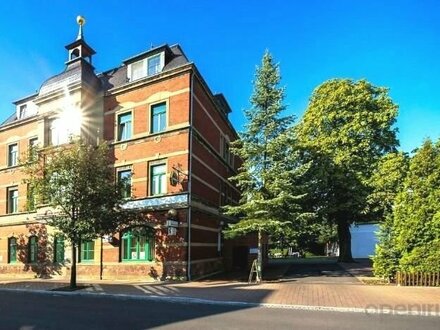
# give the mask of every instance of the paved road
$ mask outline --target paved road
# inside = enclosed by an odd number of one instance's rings
[[[323,329],[406,329],[438,329],[440,322],[439,317],[415,316],[384,315],[357,313],[342,313],[318,311],[307,311],[284,309],[202,304],[153,301],[125,298],[114,298],[98,296],[87,296],[10,292],[2,291],[0,302],[0,329],[107,329],[149,329],[153,328],[168,329]]]
[[[335,283],[340,284],[344,283],[351,284],[359,284],[359,280],[358,280],[348,272],[341,267],[335,262],[330,263],[297,263],[291,265],[286,273],[283,277],[283,281],[289,281],[309,283]]]

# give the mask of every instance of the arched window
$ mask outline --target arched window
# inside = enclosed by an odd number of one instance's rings
[[[64,257],[65,259],[64,252],[64,238],[61,236],[56,236],[54,239],[54,262],[59,263],[64,262]]]
[[[152,261],[154,258],[154,229],[147,227],[133,227],[123,233],[122,238],[122,250],[121,252],[123,261]]]
[[[28,262],[31,263],[36,263],[38,258],[38,240],[36,236],[31,236],[30,238],[29,236],[28,247]]]
[[[77,47],[76,49],[72,50],[70,57],[70,60],[72,60],[76,58],[80,57],[80,51]]]
[[[14,237],[10,237],[8,240],[8,262],[11,263],[15,263],[17,260],[17,239]]]

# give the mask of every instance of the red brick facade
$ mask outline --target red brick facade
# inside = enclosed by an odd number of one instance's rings
[[[28,210],[28,187],[24,184],[20,166],[11,161],[17,148],[19,155],[28,151],[30,139],[37,139],[39,148],[44,148],[54,143],[58,128],[52,122],[63,115],[62,103],[67,85],[72,103],[81,110],[84,120],[81,132],[92,142],[105,141],[111,146],[116,178],[120,172],[128,171],[131,175],[131,201],[127,204],[144,214],[146,228],[153,232],[153,238],[146,243],[137,236],[132,238],[124,232],[97,239],[84,249],[84,260],[80,260],[77,267],[79,278],[130,279],[163,279],[168,277],[188,279],[204,276],[223,270],[232,257],[232,247],[228,251],[229,257],[224,256],[221,230],[231,219],[220,214],[220,206],[238,201],[239,191],[226,179],[236,172],[238,161],[229,153],[228,144],[238,137],[228,118],[229,107],[222,95],[213,95],[195,66],[187,60],[180,47],[166,45],[150,50],[124,61],[122,66],[96,76],[89,62],[94,51],[81,38],[66,47],[70,57],[64,72],[47,80],[38,93],[16,102],[17,113],[0,126],[0,272],[23,275],[50,276],[67,276],[70,266],[69,246],[66,241],[64,259],[55,261],[57,255],[54,230],[40,220],[44,209]],[[167,212],[171,209],[177,210],[178,227],[174,229],[167,226]],[[31,115],[22,115],[23,106],[34,109]],[[30,247],[31,237],[36,237],[37,247]],[[31,260],[35,252],[36,260]]]

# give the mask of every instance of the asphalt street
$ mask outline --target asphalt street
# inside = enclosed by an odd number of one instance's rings
[[[169,302],[99,296],[61,295],[56,293],[44,294],[6,291],[0,291],[0,329],[112,329],[150,329],[154,328],[167,329],[329,329],[415,329],[439,329],[440,323],[440,318],[424,316],[410,316],[357,313],[349,313],[318,311],[307,311],[288,309],[208,304]]]

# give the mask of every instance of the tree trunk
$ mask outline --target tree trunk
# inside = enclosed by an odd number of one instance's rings
[[[258,250],[257,265],[257,269],[256,282],[259,283],[261,282],[262,278],[262,265],[263,267],[262,258],[262,235],[261,230],[258,230]]]
[[[353,257],[352,259],[351,245],[351,241],[350,224],[343,220],[337,222],[337,226],[339,245],[339,255],[338,262],[354,262]]]
[[[76,278],[76,270],[77,256],[77,252],[76,243],[74,240],[72,243],[72,261],[70,279],[70,287],[71,289],[75,289],[77,287]]]
[[[104,279],[103,278],[103,239],[101,234],[100,243],[100,280]]]

